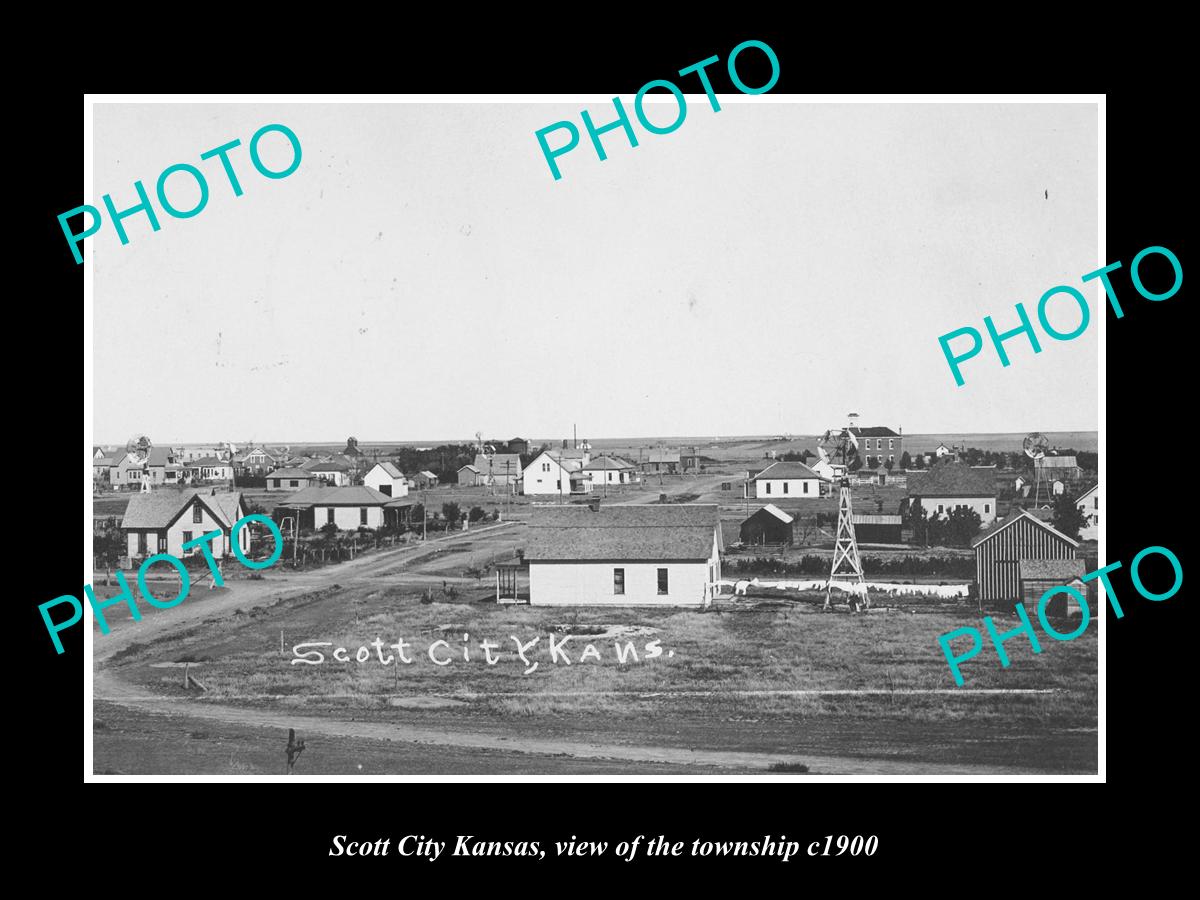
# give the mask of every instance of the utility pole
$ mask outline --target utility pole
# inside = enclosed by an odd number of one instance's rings
[[[425,498],[425,490],[423,486],[421,490],[421,495],[423,514],[422,542],[427,541],[427,527],[428,511]]]

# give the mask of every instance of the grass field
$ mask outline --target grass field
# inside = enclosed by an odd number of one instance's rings
[[[820,612],[818,596],[795,602],[761,599],[718,603],[716,610],[499,607],[483,601],[489,591],[464,583],[461,602],[424,604],[416,586],[350,585],[208,621],[122,652],[108,664],[131,689],[169,698],[196,700],[182,687],[180,670],[160,664],[187,661],[208,689],[196,708],[223,703],[250,711],[429,729],[457,729],[493,738],[495,746],[520,747],[522,741],[599,741],[615,747],[651,744],[684,752],[697,748],[804,759],[805,755],[1083,773],[1096,771],[1097,653],[1095,626],[1074,642],[1043,641],[1043,653],[1034,655],[1027,641],[1009,641],[1010,668],[1002,669],[990,648],[965,666],[966,687],[956,690],[936,637],[962,625],[980,626],[978,611],[968,604],[924,605],[919,611],[875,610],[864,616]],[[203,771],[226,771],[239,763],[257,771],[280,765],[277,730],[234,729],[233,739],[245,745],[217,748],[188,734],[212,730],[185,720],[149,727],[143,717],[105,713],[99,703],[95,714],[107,727],[96,732],[96,771],[193,771],[169,764],[175,753],[192,754]],[[449,750],[446,754],[333,740],[303,761],[314,771],[354,772],[355,758],[376,773],[488,771]],[[545,773],[604,771],[602,764],[537,753],[507,764]],[[386,646],[403,637],[412,664],[381,665],[371,644],[378,636]],[[293,644],[332,641],[322,665],[292,665]],[[538,669],[527,675],[511,637],[538,642],[526,656]],[[570,636],[564,648],[572,663],[551,660],[547,642]],[[633,642],[640,660],[617,661],[616,643]],[[1050,693],[980,694],[979,689],[1039,689]],[[497,663],[489,666],[478,643],[494,641]],[[337,662],[329,655],[336,646],[346,647],[351,662]],[[994,616],[1001,631],[1015,626],[1015,616]],[[659,640],[662,655],[647,660],[645,646]],[[434,654],[452,662],[435,666],[427,649],[442,639]],[[881,693],[795,694],[799,691],[865,691]],[[368,647],[369,662],[352,661],[362,646]],[[580,658],[589,643],[600,658]]]

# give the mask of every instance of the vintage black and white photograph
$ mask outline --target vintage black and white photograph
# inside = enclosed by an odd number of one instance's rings
[[[456,776],[1095,776],[1099,768],[1099,644],[1101,539],[1099,322],[1105,311],[1100,265],[1100,135],[1095,101],[860,101],[773,94],[677,98],[662,90],[635,98],[318,99],[288,102],[111,99],[93,104],[87,249],[91,303],[92,555],[90,749],[93,776],[337,777]]]

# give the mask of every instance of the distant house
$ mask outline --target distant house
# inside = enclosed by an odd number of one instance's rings
[[[278,454],[263,447],[254,447],[232,455],[231,461],[236,475],[246,475],[260,477],[266,474],[281,464],[287,454]]]
[[[850,431],[858,441],[858,453],[866,468],[875,469],[889,460],[896,464],[903,453],[903,436],[889,427],[876,426],[878,427],[851,427]]]
[[[426,470],[422,470],[412,477],[412,487],[419,489],[427,489],[437,487],[439,480],[437,475],[430,471]]]
[[[529,440],[519,437],[515,437],[506,442],[510,453],[517,454],[527,454],[529,451]]]
[[[1081,470],[1074,455],[1046,456],[1033,460],[1034,480],[1040,479],[1043,484],[1052,483],[1057,480],[1069,484],[1075,482],[1081,477]]]
[[[669,504],[601,507],[597,501],[588,506],[535,509],[525,538],[524,559],[528,565],[530,603],[534,605],[581,605],[610,606],[649,605],[706,607],[713,599],[720,576],[721,525],[717,505]]]
[[[294,491],[309,487],[315,479],[310,472],[297,468],[283,468],[272,471],[266,478],[266,488],[270,491]]]
[[[566,456],[556,451],[543,451],[526,466],[522,474],[522,491],[528,495],[557,495],[561,496],[590,493],[592,486],[591,475],[583,470],[588,461],[583,457]]]
[[[479,477],[478,484],[485,485],[508,486],[517,484],[521,479],[523,467],[518,453],[497,453],[490,460],[485,454],[477,454],[472,465]]]
[[[740,539],[743,544],[780,544],[792,546],[794,538],[794,517],[771,504],[767,504],[743,521],[740,528]]]
[[[234,477],[233,465],[230,461],[213,456],[208,456],[186,463],[184,467],[188,479],[193,482],[204,481],[224,481],[231,482]]]
[[[143,480],[147,480],[154,485],[176,485],[181,483],[185,473],[185,468],[179,464],[175,451],[168,447],[151,447],[147,455],[144,464]]]
[[[680,467],[680,452],[675,450],[655,448],[647,451],[646,457],[639,462],[639,468],[644,472],[678,474]]]
[[[407,496],[408,492],[408,481],[396,465],[389,461],[375,464],[366,474],[363,480],[364,486],[370,487],[389,497],[400,498]]]
[[[920,501],[925,511],[942,518],[947,518],[954,509],[965,507],[973,509],[979,514],[982,526],[995,520],[997,492],[994,479],[991,474],[975,470],[965,464],[954,461],[941,461],[925,474],[909,473],[907,491],[910,501]]]
[[[1079,496],[1075,502],[1077,507],[1087,518],[1087,524],[1080,529],[1080,538],[1084,540],[1098,540],[1099,534],[1100,510],[1100,496],[1099,485],[1096,484]]]
[[[762,470],[746,482],[744,494],[748,498],[816,498],[820,496],[820,484],[824,479],[815,471],[802,463],[780,461],[773,463]]]
[[[957,454],[953,448],[949,447],[943,443],[940,443],[933,453],[933,456],[938,459],[942,459],[944,457],[956,458]]]
[[[852,520],[854,527],[856,540],[866,543],[901,543],[902,516],[898,514],[866,513],[852,513]]]
[[[139,487],[145,474],[144,457],[134,452],[119,451],[114,454],[109,471],[109,481],[115,487],[126,487],[130,486]]]
[[[362,526],[373,529],[381,527],[385,520],[385,509],[394,499],[372,488],[364,486],[314,486],[299,491],[284,499],[273,513],[277,521],[287,515],[298,513],[300,529],[320,529],[331,522],[341,530],[355,530]]]
[[[1029,565],[1030,560],[1072,560],[1077,558],[1078,543],[1024,509],[1016,508],[1001,522],[976,539],[972,545],[975,552],[979,592],[981,601],[1006,601],[1014,604],[1022,598],[1022,565],[1029,572],[1033,572]]]
[[[845,476],[846,472],[846,466],[839,464],[835,464],[826,459],[817,459],[806,463],[811,470],[823,479],[829,481],[833,481]]]
[[[460,487],[473,487],[483,483],[480,471],[473,464],[466,464],[458,469],[457,474],[457,482]]]
[[[331,460],[313,463],[305,467],[316,480],[333,487],[344,487],[350,485],[350,477],[351,467],[341,461]]]
[[[130,498],[121,526],[126,538],[128,556],[135,561],[161,552],[180,557],[204,552],[198,547],[184,550],[182,545],[217,529],[222,533],[210,543],[212,555],[218,558],[232,553],[231,527],[249,512],[240,492],[218,492],[211,490],[186,489],[182,491],[160,491],[136,494]],[[244,554],[249,550],[249,530],[244,527],[237,533],[239,546]]]
[[[633,479],[635,470],[633,465],[619,458],[605,455],[592,460],[581,470],[590,475],[592,484],[593,490],[599,485],[617,486],[631,483]]]

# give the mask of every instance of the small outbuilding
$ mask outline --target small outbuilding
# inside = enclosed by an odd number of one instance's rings
[[[794,541],[794,517],[772,504],[767,504],[742,522],[740,529],[741,543],[749,545],[760,545],[771,544],[791,546]]]

